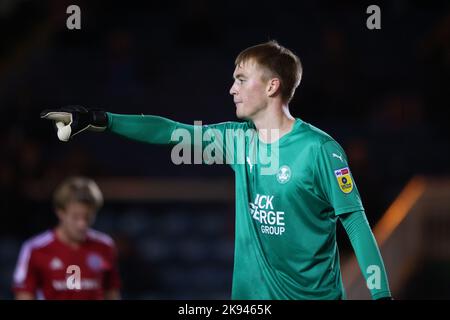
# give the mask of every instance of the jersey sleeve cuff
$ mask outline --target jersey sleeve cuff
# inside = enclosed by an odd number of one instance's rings
[[[362,206],[346,206],[348,207],[344,207],[335,209],[335,215],[339,215],[347,213],[349,213],[357,211],[364,211],[364,207]]]
[[[113,118],[111,113],[107,112],[106,111],[107,119],[107,130],[110,129],[111,129],[113,121]]]

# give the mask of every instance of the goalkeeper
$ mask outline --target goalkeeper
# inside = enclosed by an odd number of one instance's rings
[[[176,144],[180,132],[195,135],[197,131],[205,133],[206,140],[217,147],[226,145],[219,154],[234,170],[236,182],[236,211],[235,254],[232,290],[232,299],[346,299],[342,282],[336,234],[337,219],[341,221],[351,241],[362,273],[366,280],[373,299],[392,299],[383,261],[367,220],[358,190],[353,179],[345,152],[337,142],[325,132],[290,114],[288,105],[301,79],[302,69],[300,60],[293,52],[273,41],[246,48],[235,60],[234,82],[230,90],[236,107],[236,115],[243,122],[226,122],[210,125],[187,125],[154,115],[129,115],[115,114],[79,106],[71,106],[60,109],[42,111],[41,117],[56,122],[59,139],[65,141],[85,130],[103,131],[107,130],[127,138],[153,144]],[[261,149],[277,161],[263,161]],[[198,142],[194,139],[193,145],[205,148],[205,142]]]

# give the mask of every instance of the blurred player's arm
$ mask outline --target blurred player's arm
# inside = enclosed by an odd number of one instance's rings
[[[105,275],[103,284],[104,290],[104,300],[117,300],[121,299],[120,289],[121,283],[118,265],[118,258],[117,249],[115,244],[110,248],[108,261],[109,260],[111,264],[111,268]]]
[[[15,296],[15,299],[18,300],[35,300],[35,295],[29,292],[17,292]]]
[[[121,299],[120,291],[116,289],[112,289],[114,290],[109,290],[105,291],[105,292],[104,296],[105,300],[117,300]]]
[[[22,247],[20,251],[13,278],[13,285],[12,289],[15,295],[15,299],[20,300],[34,300],[36,297],[35,293],[37,288],[38,278],[38,273],[33,250],[31,246],[28,242],[25,242]]]
[[[369,287],[373,300],[391,298],[391,293],[389,287],[388,280],[383,261],[379,249],[368,222],[364,211],[360,210],[354,212],[342,214],[339,217],[348,235],[360,267],[367,284],[371,283],[376,285]],[[378,281],[372,281],[367,279],[373,275],[379,276]]]

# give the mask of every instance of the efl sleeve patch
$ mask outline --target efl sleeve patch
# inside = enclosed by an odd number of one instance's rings
[[[349,167],[345,167],[334,171],[336,177],[338,182],[339,188],[340,186],[341,191],[347,194],[351,192],[353,189],[353,185],[354,185],[351,177]]]

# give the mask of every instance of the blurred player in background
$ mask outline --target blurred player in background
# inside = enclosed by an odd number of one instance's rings
[[[120,299],[120,282],[116,258],[116,250],[113,240],[107,235],[89,228],[94,222],[97,212],[103,206],[103,196],[98,186],[93,180],[82,177],[71,177],[64,181],[54,192],[53,203],[59,222],[55,229],[49,230],[30,239],[24,243],[21,249],[14,275],[13,284],[16,299]]]
[[[210,125],[187,125],[164,118],[150,115],[121,115],[78,106],[72,106],[42,112],[41,117],[55,121],[59,140],[65,141],[85,130],[102,131],[107,130],[128,138],[148,143],[161,144],[176,144],[180,139],[176,139],[186,132],[195,137],[198,130],[203,141],[190,140],[192,144],[205,150],[206,143],[215,144],[235,172],[236,186],[236,210],[235,253],[232,293],[232,299],[346,299],[341,277],[339,255],[336,239],[336,223],[339,218],[347,232],[356,254],[362,272],[367,282],[373,299],[392,299],[382,258],[366,217],[360,196],[351,174],[347,158],[343,149],[331,136],[299,118],[295,118],[290,114],[289,104],[302,77],[302,66],[299,59],[293,52],[273,41],[244,49],[235,60],[234,82],[230,90],[236,107],[236,116],[244,122],[226,122]],[[265,174],[266,165],[257,151],[266,148],[279,157],[278,168],[271,174]],[[207,75],[198,74],[199,81]],[[271,135],[271,130],[278,134]]]

